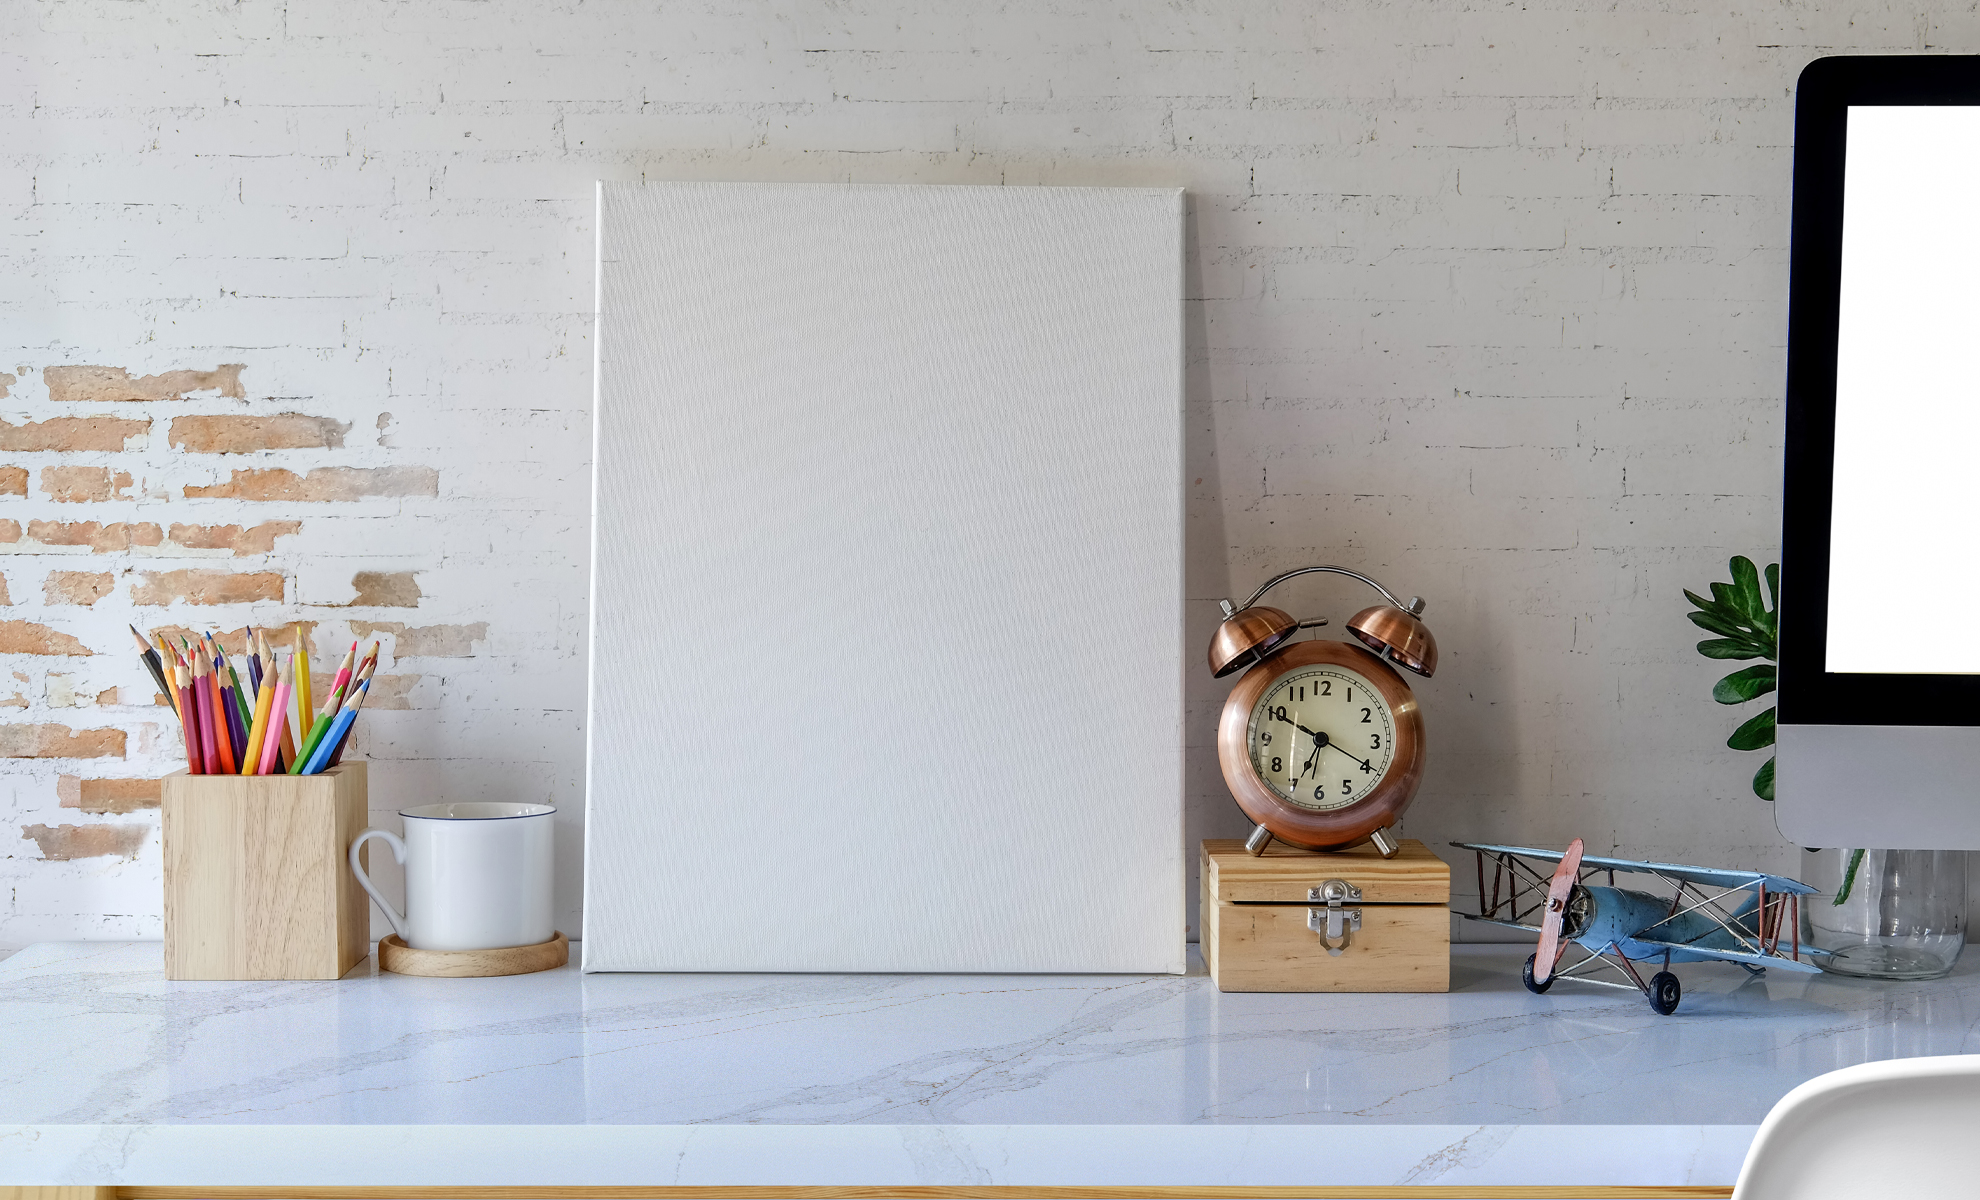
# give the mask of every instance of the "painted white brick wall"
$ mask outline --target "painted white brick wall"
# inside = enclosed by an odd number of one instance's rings
[[[43,575],[78,562],[25,542],[0,561],[16,618],[78,636],[98,657],[9,656],[25,703],[8,721],[125,729],[124,758],[9,760],[0,789],[0,942],[159,933],[155,812],[83,814],[58,802],[59,775],[154,776],[172,766],[171,728],[146,706],[52,707],[64,695],[121,686],[149,698],[120,626],[314,619],[330,645],[356,620],[488,626],[464,656],[395,655],[386,669],[420,675],[404,709],[365,717],[378,817],[410,800],[500,793],[565,805],[564,928],[575,926],[581,778],[593,179],[641,178],[1183,185],[1190,189],[1189,570],[1193,642],[1209,635],[1216,601],[1292,564],[1336,560],[1427,597],[1446,665],[1423,687],[1432,763],[1407,831],[1420,837],[1564,841],[1664,858],[1794,865],[1747,781],[1758,759],[1722,748],[1734,716],[1714,704],[1678,590],[1717,577],[1730,553],[1768,554],[1776,539],[1793,80],[1821,53],[1980,48],[1980,18],[1966,5],[1783,2],[1482,5],[1443,0],[1066,4],[484,2],[23,0],[0,8],[0,370],[17,374],[0,417],[141,416],[154,424],[118,453],[0,453],[38,478],[0,510],[15,521],[303,522],[268,553],[212,565],[282,574],[282,603],[140,609],[127,584],[173,546],[80,556],[117,586],[91,608],[46,604]],[[185,498],[234,469],[431,466],[438,493],[334,503]],[[243,362],[244,397],[57,405],[41,382],[47,365],[108,364],[141,375]],[[295,411],[350,423],[344,447],[201,456],[165,444],[173,415]],[[1218,778],[1211,733],[1225,685],[1192,675],[1189,838],[1242,831]],[[136,853],[48,861],[20,828],[99,821],[147,826]],[[108,464],[138,477],[129,499],[61,505],[43,495],[41,467]],[[418,572],[419,609],[348,610],[356,570]],[[1366,600],[1346,584],[1299,584],[1280,603],[1340,619]]]

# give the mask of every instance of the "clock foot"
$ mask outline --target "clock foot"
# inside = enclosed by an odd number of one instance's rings
[[[1255,827],[1245,844],[1247,851],[1254,856],[1261,856],[1273,839],[1272,833],[1261,824]]]
[[[1400,852],[1400,844],[1391,833],[1389,828],[1384,827],[1376,830],[1370,834],[1368,839],[1385,859],[1393,858]]]

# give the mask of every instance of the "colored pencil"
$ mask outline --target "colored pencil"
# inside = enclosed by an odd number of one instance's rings
[[[163,661],[142,634],[137,631],[134,626],[130,626],[131,634],[139,646],[143,663],[154,680],[159,691],[164,694],[176,714],[177,708],[175,688],[166,682],[164,672]]]
[[[250,687],[258,698],[262,685],[263,671],[258,636],[251,626],[244,630],[247,649],[250,678]]]
[[[262,684],[257,693],[254,716],[250,728],[246,753],[243,758],[241,773],[247,775],[258,774],[273,701],[274,680],[272,673],[263,677]]]
[[[216,670],[210,670],[205,677],[213,740],[215,759],[209,766],[211,773],[233,774],[236,762],[232,741],[231,725],[227,718],[227,702],[222,686],[222,678]]]
[[[274,665],[275,681],[274,691],[271,700],[271,723],[279,722],[286,730],[286,716],[291,684],[289,676],[289,666],[278,659]],[[260,767],[257,773],[265,775],[276,773],[280,742],[271,726],[265,739]]]
[[[200,643],[201,650],[214,669],[212,687],[219,707],[216,716],[218,740],[226,773],[234,773],[236,757],[243,739],[236,736],[237,704],[227,685],[229,677],[225,669],[225,659],[212,632],[201,634]]]
[[[339,710],[326,704],[325,710],[318,715],[314,724],[302,745],[298,747],[297,761],[291,765],[288,773],[294,775],[304,774],[303,766],[310,761],[318,745],[339,714]]]
[[[346,689],[350,682],[355,664],[355,656],[358,643],[354,642],[344,658],[334,679],[326,704],[326,709],[333,711],[340,707],[347,697]]]
[[[345,706],[351,717],[345,722],[341,731],[335,730],[325,739],[334,738],[327,760],[320,770],[335,766],[340,763],[351,736],[356,715],[367,693],[375,663],[375,659],[365,669],[357,680],[352,702]]]
[[[366,679],[359,684],[353,693],[351,699],[338,714],[337,720],[318,748],[306,774],[316,774],[338,764],[345,744],[348,740],[356,718],[367,694],[370,680]]]
[[[241,681],[232,661],[218,641],[217,635],[209,638],[214,646],[221,668],[231,683],[237,708],[236,715],[240,718],[236,723],[242,738],[236,747],[244,746],[245,730],[252,718],[252,703],[247,692],[243,689]]]
[[[206,768],[203,747],[201,708],[198,702],[199,692],[192,664],[174,648],[173,653],[178,678],[184,681],[185,686],[182,690],[182,722],[186,728],[192,747],[193,770],[197,773],[206,773]]]
[[[228,676],[216,670],[215,685],[220,707],[219,729],[224,735],[220,740],[223,770],[228,774],[235,774],[246,744],[246,731],[239,711],[237,695]]]
[[[194,692],[194,709],[199,726],[203,774],[218,774],[219,758],[218,734],[213,721],[217,712],[217,702],[211,687],[211,669],[195,649],[193,653],[191,668]]]
[[[295,649],[293,661],[296,673],[295,685],[297,697],[297,731],[299,736],[306,735],[313,723],[315,714],[308,647],[299,622],[295,626]]]
[[[204,774],[202,756],[198,743],[197,724],[195,719],[189,717],[181,720],[186,749],[189,774]],[[196,706],[193,702],[189,671],[182,663],[173,666],[178,711],[185,715],[196,712]]]

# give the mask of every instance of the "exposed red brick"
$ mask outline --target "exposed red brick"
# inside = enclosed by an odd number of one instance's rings
[[[28,473],[26,468],[14,466],[0,466],[0,495],[12,495],[25,497],[27,495]]]
[[[0,605],[11,606],[13,602],[7,592],[7,586],[4,577],[0,577]]]
[[[103,402],[180,400],[189,392],[213,391],[222,396],[238,399],[246,398],[239,378],[245,364],[224,364],[210,371],[176,370],[133,379],[124,368],[87,365],[52,366],[44,368],[44,379],[51,400],[61,402]]]
[[[120,815],[143,809],[155,809],[161,807],[161,784],[155,779],[84,779],[74,775],[65,774],[58,777],[57,790],[60,806],[94,814]]]
[[[20,693],[16,693],[0,700],[0,707],[9,708],[25,708],[29,705],[25,696]]]
[[[68,861],[81,858],[114,856],[125,859],[135,858],[145,839],[148,827],[144,825],[62,825],[54,827],[32,823],[22,828],[22,838],[35,841],[45,861]]]
[[[8,396],[11,386],[17,382],[17,376],[10,373],[0,372],[0,399]]]
[[[416,582],[416,571],[388,572],[356,572],[352,582],[357,594],[350,604],[354,607],[417,607],[424,594]]]
[[[294,535],[300,531],[301,523],[297,521],[269,521],[247,528],[237,525],[207,526],[172,524],[169,537],[176,545],[196,549],[230,549],[235,556],[270,553],[276,537]]]
[[[41,477],[43,492],[57,502],[94,502],[129,498],[121,494],[133,484],[129,473],[105,467],[67,466],[52,466],[43,469]]]
[[[98,728],[75,730],[60,724],[27,725],[23,724],[0,724],[0,758],[82,758],[121,757],[125,756],[126,736],[124,731],[112,728]]]
[[[266,600],[279,601],[284,598],[284,577],[276,572],[234,573],[220,571],[190,569],[143,573],[142,581],[133,587],[132,595],[135,603],[141,606],[164,606],[179,600],[202,606]]]
[[[66,656],[89,656],[93,652],[73,636],[33,622],[18,620],[0,621],[0,654],[24,654]]]
[[[129,438],[148,431],[150,422],[146,420],[109,417],[63,417],[15,426],[0,418],[0,451],[123,451]]]
[[[341,448],[351,425],[329,418],[293,413],[271,416],[233,415],[193,415],[173,418],[167,438],[173,447],[196,453],[241,454],[270,449]]]
[[[70,605],[91,606],[110,592],[114,584],[114,576],[109,572],[53,571],[44,580],[44,602],[50,605]]]
[[[363,640],[375,634],[395,635],[393,657],[468,657],[473,655],[472,642],[486,640],[488,625],[484,622],[467,625],[438,625],[413,628],[398,622],[367,622],[354,620],[349,623],[353,633]]]
[[[412,709],[409,699],[409,693],[424,677],[418,674],[386,675],[374,674],[364,705],[367,710],[373,709],[399,711]]]
[[[18,522],[8,519],[0,519],[0,542],[11,543],[16,543],[20,540],[22,529]]]
[[[135,546],[154,547],[161,543],[163,535],[159,525],[148,523],[115,523],[106,525],[95,522],[63,522],[32,520],[28,524],[27,537],[46,546],[87,546],[97,553],[122,552]]]
[[[186,498],[214,497],[256,501],[351,501],[372,496],[437,496],[438,472],[432,468],[403,466],[374,468],[327,467],[312,469],[303,477],[285,469],[233,470],[229,482],[207,486],[187,485],[182,489]]]

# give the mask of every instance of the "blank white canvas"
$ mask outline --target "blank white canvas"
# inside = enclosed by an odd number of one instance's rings
[[[584,968],[589,971],[1181,972],[1184,964],[1181,578],[1182,192],[1168,189],[612,183],[601,184]]]

